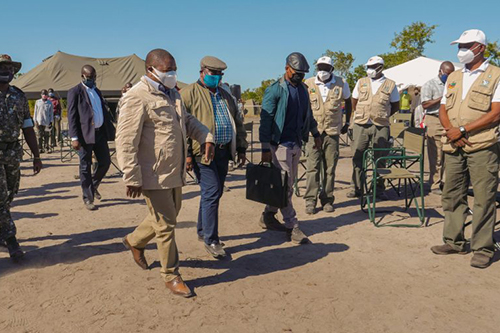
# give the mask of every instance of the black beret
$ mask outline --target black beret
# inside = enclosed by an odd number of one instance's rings
[[[298,52],[292,52],[286,59],[286,64],[290,66],[291,68],[300,73],[308,73],[310,68],[305,56]]]

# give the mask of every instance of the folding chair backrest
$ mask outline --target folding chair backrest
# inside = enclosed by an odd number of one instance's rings
[[[404,137],[403,146],[407,151],[411,151],[422,156],[424,152],[425,136],[425,129],[419,128],[409,127],[404,132]]]
[[[407,127],[406,127],[404,123],[399,122],[397,123],[391,123],[390,126],[390,134],[394,139],[395,140],[403,137],[403,133]]]
[[[392,122],[397,122],[395,123],[404,122],[410,122],[411,120],[412,114],[410,113],[398,113],[400,112],[396,113],[392,116]]]

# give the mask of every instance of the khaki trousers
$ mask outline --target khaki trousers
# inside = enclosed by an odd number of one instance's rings
[[[322,206],[328,203],[334,204],[334,194],[335,172],[339,157],[339,135],[328,135],[323,132],[322,137],[323,143],[322,150],[314,149],[314,140],[310,139],[306,146],[307,159],[306,166],[306,192],[304,196],[307,205],[316,206],[318,195]],[[320,191],[320,179],[321,181],[321,194]]]
[[[451,245],[455,250],[463,250],[466,242],[464,235],[464,224],[468,215],[467,192],[470,180],[474,191],[474,201],[472,221],[472,228],[471,249],[475,252],[480,252],[490,257],[494,254],[494,246],[493,235],[496,218],[496,195],[498,186],[499,156],[499,149],[497,144],[488,148],[470,153],[466,153],[459,149],[454,153],[445,153],[445,160],[446,166],[445,171],[446,177],[442,197],[442,204],[445,215],[445,219],[443,235],[444,242]]]
[[[273,164],[278,168],[287,172],[288,174],[288,205],[280,210],[283,216],[285,227],[290,229],[298,226],[298,220],[296,216],[296,212],[293,206],[292,200],[294,188],[294,184],[298,174],[298,167],[302,150],[301,152],[301,147],[296,144],[292,146],[279,144],[277,147],[271,145],[271,149]],[[265,212],[277,213],[278,209],[279,208],[266,205]]]
[[[160,273],[165,282],[169,282],[178,276],[179,260],[178,251],[175,240],[175,233],[176,219],[181,207],[182,195],[182,188],[173,188],[175,189],[155,190],[143,190],[143,194],[145,198],[148,207],[149,213],[143,221],[127,238],[131,246],[141,249],[145,248],[149,241],[156,237],[157,247],[159,255],[161,267]]]
[[[439,189],[442,182],[444,182],[444,164],[443,166],[444,157],[442,148],[443,146],[441,139],[445,134],[445,130],[442,126],[438,117],[430,115],[426,115],[424,121],[427,128],[427,145],[429,164],[430,175],[429,176],[429,183],[432,189],[430,190]]]
[[[353,141],[351,145],[353,153],[353,172],[351,185],[357,193],[361,188],[361,173],[363,161],[363,154],[366,149],[370,147],[377,148],[389,148],[389,143],[388,141],[390,132],[389,127],[383,126],[377,126],[373,124],[366,125],[353,124]],[[385,190],[384,179],[379,179],[377,183],[377,192],[380,193]],[[374,154],[376,159],[387,155],[387,152],[378,152]],[[386,163],[379,163],[378,167],[383,168]]]

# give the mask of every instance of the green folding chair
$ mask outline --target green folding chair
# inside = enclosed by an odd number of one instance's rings
[[[403,135],[404,139],[402,147],[382,148],[370,148],[365,151],[363,155],[363,161],[361,195],[361,207],[363,211],[368,212],[370,221],[377,227],[385,226],[400,227],[419,227],[424,226],[425,220],[424,191],[423,183],[424,163],[425,129],[417,128],[407,128]],[[381,179],[389,183],[401,198],[401,189],[403,189],[405,200],[405,204],[404,211],[407,211],[414,201],[420,224],[381,224],[375,221],[376,209],[377,182]],[[381,154],[387,155],[376,158],[375,155]],[[410,170],[413,166],[418,167],[418,170]]]

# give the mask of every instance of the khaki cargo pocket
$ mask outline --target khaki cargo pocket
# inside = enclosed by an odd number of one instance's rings
[[[310,96],[311,109],[314,110],[319,110],[320,106],[319,104],[318,97],[316,94]]]
[[[447,110],[451,109],[454,105],[455,104],[456,94],[455,92],[451,92],[446,94],[446,100],[445,109]]]
[[[470,96],[468,106],[471,108],[481,111],[485,112],[489,110],[491,105],[491,93],[485,93],[484,91],[480,91],[473,88],[470,92]]]

